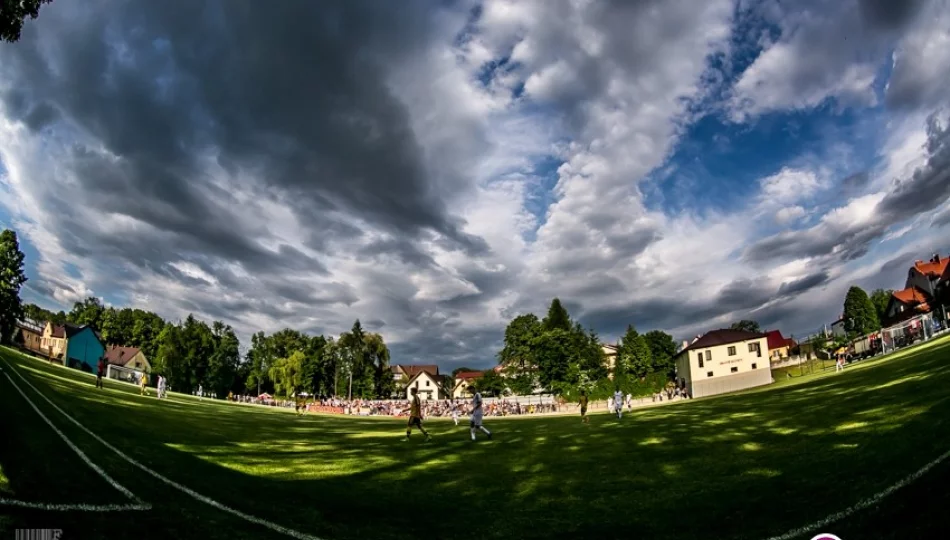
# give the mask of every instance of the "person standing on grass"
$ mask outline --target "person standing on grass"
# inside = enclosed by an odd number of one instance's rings
[[[589,401],[588,397],[585,390],[580,390],[580,396],[579,401],[580,413],[582,417],[582,422],[585,424],[589,424],[589,417],[587,416],[587,412]]]
[[[147,383],[148,381],[147,374],[143,372],[141,375],[140,381],[141,387],[140,395],[148,395]]]
[[[105,365],[104,359],[100,358],[98,362],[97,369],[96,387],[101,389],[103,388],[103,384],[102,380],[103,374],[105,368],[104,363]]]
[[[422,425],[422,408],[421,401],[417,394],[418,390],[414,386],[411,390],[412,397],[409,408],[410,414],[406,430],[406,436],[405,441],[408,441],[413,427],[417,427],[423,434],[427,443],[432,438]]]
[[[203,396],[203,388],[201,384],[199,384],[197,392],[199,399],[199,401],[201,401]]]
[[[457,402],[453,400],[451,404],[451,414],[456,427],[459,423],[459,407]]]
[[[617,386],[614,395],[614,400],[615,408],[618,419],[622,418],[623,406],[623,393]]]
[[[485,433],[490,441],[492,437],[492,433],[482,425],[483,417],[483,401],[481,395],[477,390],[473,396],[470,429],[471,439],[474,443],[476,440],[476,429],[479,429]]]

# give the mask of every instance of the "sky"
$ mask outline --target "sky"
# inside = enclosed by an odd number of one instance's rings
[[[661,329],[682,340],[746,317],[795,336],[807,336],[838,317],[848,286],[901,288],[912,261],[950,250],[950,2],[867,0],[642,0],[435,0],[322,2],[57,0],[26,22],[20,42],[0,44],[0,225],[17,230],[26,259],[25,300],[55,310],[92,295],[111,305],[149,309],[173,321],[190,314],[231,324],[246,343],[250,333],[288,328],[337,335],[359,318],[366,329],[383,334],[395,362],[478,368],[494,364],[507,322],[520,313],[543,313],[556,295],[584,325],[613,343],[630,323],[642,331]]]

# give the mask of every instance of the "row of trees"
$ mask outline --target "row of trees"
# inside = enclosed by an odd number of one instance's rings
[[[265,392],[288,397],[304,391],[314,395],[351,395],[364,398],[389,397],[394,390],[388,348],[380,334],[364,332],[358,319],[350,331],[336,337],[312,336],[288,328],[268,335],[262,332],[252,335],[250,348],[243,359],[240,353],[240,343],[231,327],[217,320],[210,325],[190,315],[179,324],[170,324],[154,313],[138,309],[106,307],[96,297],[75,303],[71,312],[54,313],[32,304],[23,306],[23,316],[34,320],[89,325],[100,331],[105,343],[141,348],[151,363],[154,374],[165,376],[173,388],[191,392],[200,385],[220,396],[228,393]]]
[[[581,389],[589,390],[595,398],[611,393],[616,385],[624,390],[639,395],[657,391],[669,380],[673,370],[673,357],[677,349],[671,335],[655,330],[642,335],[631,324],[618,345],[615,365],[611,374],[599,337],[593,329],[586,329],[573,319],[557,297],[551,303],[546,316],[542,319],[531,313],[516,316],[505,329],[503,348],[498,354],[499,361],[506,371],[507,380],[502,383],[487,373],[477,381],[476,388],[494,390],[504,383],[516,394],[527,394],[538,386],[548,391],[571,396]]]
[[[338,338],[308,335],[291,329],[285,329],[270,335],[260,332],[252,336],[250,349],[247,355],[247,387],[260,393],[265,391],[288,397],[300,392],[323,396],[344,395],[366,399],[391,397],[396,389],[390,365],[390,352],[381,334],[365,331],[357,319],[349,332],[342,333]]]
[[[99,331],[105,343],[140,348],[152,364],[152,374],[166,376],[171,387],[179,391],[192,392],[199,386],[219,396],[232,392],[268,392],[287,397],[305,391],[314,395],[349,395],[363,398],[390,397],[394,390],[393,376],[389,365],[390,353],[381,335],[364,331],[358,319],[351,329],[338,337],[310,336],[288,328],[267,336],[262,332],[253,335],[248,353],[242,359],[240,343],[232,328],[219,320],[209,324],[189,314],[183,322],[171,323],[154,313],[146,310],[106,306],[97,298],[91,297],[75,303],[69,312],[53,312],[32,304],[22,305],[19,291],[27,279],[24,273],[24,258],[15,231],[5,229],[0,235],[0,340],[8,344],[14,333],[17,320],[23,318],[60,324],[88,325]]]

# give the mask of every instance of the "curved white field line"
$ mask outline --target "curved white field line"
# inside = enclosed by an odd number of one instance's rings
[[[908,485],[923,476],[933,468],[950,457],[949,450],[918,470],[878,493],[855,504],[841,511],[837,512],[811,524],[788,531],[781,535],[770,537],[766,540],[791,540],[805,534],[818,531],[834,523],[851,516],[857,512],[875,505],[896,491]]]
[[[111,477],[97,465],[62,432],[58,429],[13,380],[8,373],[4,373],[7,379],[17,391],[52,430],[92,469],[114,488],[138,505],[144,505],[134,494]],[[12,500],[8,505],[13,504],[20,506],[28,505],[34,503],[26,503],[18,504]],[[0,499],[0,501],[7,501],[7,499]],[[106,505],[109,506],[118,506],[116,505]]]
[[[105,512],[134,511],[142,511],[149,510],[153,507],[148,503],[139,504],[128,504],[124,505],[108,504],[109,505],[79,504],[37,503],[10,499],[0,498],[0,506],[7,506],[48,511],[75,511],[94,512],[98,513]]]
[[[270,521],[247,514],[229,507],[219,502],[198,493],[152,470],[138,462],[107,442],[73,418],[38,390],[21,374],[5,361],[3,362],[28,386],[38,395],[62,415],[82,430],[129,463],[168,485],[186,494],[199,501],[252,523],[258,524],[271,530],[300,540],[323,540],[321,538],[284,527]]]

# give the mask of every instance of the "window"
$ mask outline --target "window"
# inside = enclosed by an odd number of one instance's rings
[[[713,373],[714,372],[711,371],[707,372],[707,377],[713,377]]]
[[[738,367],[732,367],[731,369],[731,373],[737,373],[738,371]]]
[[[712,351],[708,350],[706,351],[705,352],[705,359],[707,362],[711,361],[711,352]]]
[[[428,387],[430,386],[430,381],[427,380],[425,386]]]
[[[758,364],[754,363],[751,365],[751,369],[757,369],[757,365]]]
[[[700,368],[704,367],[703,357],[703,353],[700,351],[698,354],[697,359],[698,357],[698,364]]]
[[[731,356],[735,356],[736,354],[736,348],[735,346],[732,346],[728,347],[728,355]]]
[[[749,343],[748,346],[748,351],[751,352],[755,352],[758,346],[758,343]]]

